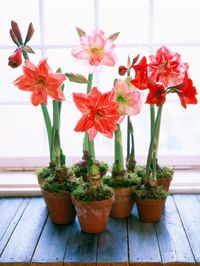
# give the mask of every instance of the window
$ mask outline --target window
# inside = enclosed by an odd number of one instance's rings
[[[120,31],[120,36],[116,42],[116,53],[118,57],[118,64],[114,68],[104,67],[102,73],[96,75],[95,84],[103,91],[110,90],[117,75],[117,67],[121,64],[125,64],[128,55],[134,57],[139,53],[147,56],[163,44],[180,53],[182,57],[190,66],[190,74],[197,88],[200,83],[199,67],[200,57],[200,35],[197,30],[200,23],[199,13],[200,5],[200,0],[75,0],[71,1],[61,0],[20,0],[14,1],[8,0],[0,7],[0,67],[1,71],[0,80],[0,119],[1,123],[0,138],[0,155],[1,161],[0,166],[29,165],[40,164],[41,160],[48,157],[48,150],[47,139],[40,107],[35,107],[30,104],[30,94],[19,90],[11,84],[21,73],[21,68],[13,70],[7,66],[7,59],[15,49],[9,36],[10,23],[11,19],[17,21],[25,35],[28,24],[32,20],[35,30],[34,36],[30,43],[35,52],[30,59],[36,64],[42,56],[48,57],[48,63],[56,70],[59,66],[66,72],[77,72],[87,75],[87,68],[75,60],[71,55],[71,48],[78,43],[78,39],[75,27],[78,26],[88,32],[92,31],[96,26],[102,29],[108,34]],[[199,124],[200,110],[199,106],[189,106],[186,111],[182,108],[177,97],[171,97],[164,108],[163,113],[159,153],[162,161],[162,157],[175,164],[188,163],[198,165],[200,161],[200,129]],[[67,82],[65,90],[66,99],[62,112],[62,146],[67,157],[80,157],[82,146],[82,134],[74,133],[73,129],[80,115],[73,104],[71,96],[72,92],[86,91],[85,86]],[[144,104],[142,113],[132,118],[135,131],[136,152],[138,156],[146,156],[149,141],[148,137],[149,129],[149,107]],[[99,135],[95,142],[97,156],[113,156],[113,141]],[[123,123],[124,132],[127,124]],[[124,143],[127,138],[123,133]],[[23,158],[30,158],[27,163]],[[182,160],[182,156],[187,159]]]

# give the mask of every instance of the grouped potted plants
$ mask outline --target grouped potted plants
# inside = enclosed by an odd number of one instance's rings
[[[27,45],[34,33],[33,26],[30,22],[25,40],[23,41],[17,22],[11,21],[10,35],[17,48],[9,58],[9,65],[13,68],[20,66],[24,59],[23,74],[13,82],[20,89],[31,93],[31,101],[34,106],[41,106],[47,132],[49,148],[49,165],[37,171],[37,175],[41,190],[49,211],[52,221],[59,224],[68,224],[73,222],[77,213],[82,231],[89,233],[98,233],[105,230],[110,216],[117,218],[123,218],[130,215],[135,199],[141,220],[145,222],[157,222],[160,218],[173,174],[173,169],[165,166],[160,166],[158,162],[158,151],[162,112],[168,94],[178,94],[182,107],[186,108],[188,104],[197,104],[197,93],[192,81],[189,77],[187,64],[182,62],[180,55],[172,52],[164,46],[158,49],[155,56],[151,54],[148,64],[145,56],[138,63],[139,55],[132,60],[128,57],[127,67],[119,66],[119,74],[128,76],[124,79],[115,79],[112,90],[102,93],[97,87],[93,86],[93,72],[101,70],[102,66],[114,66],[116,61],[114,42],[120,33],[115,33],[106,38],[104,31],[97,29],[88,35],[78,27],[77,30],[81,44],[72,50],[72,56],[85,62],[89,68],[88,79],[79,74],[67,73],[63,74],[59,67],[55,73],[47,63],[47,59],[42,59],[36,67],[29,59],[28,53],[34,53],[33,49]],[[84,133],[82,160],[71,167],[65,166],[65,156],[61,147],[60,130],[62,102],[65,98],[63,93],[66,76],[70,81],[87,84],[87,93],[73,93],[73,99],[76,106],[82,114],[82,116],[75,127],[75,131]],[[139,113],[141,109],[141,97],[140,90],[148,90],[146,101],[150,106],[150,115],[151,133],[146,165],[142,166],[137,165],[135,157],[133,127],[130,117]],[[106,175],[109,166],[104,162],[100,162],[96,159],[95,152],[94,140],[98,132],[109,138],[114,137],[114,162],[110,174]],[[127,149],[126,166],[124,166],[122,133],[120,125],[127,116]],[[53,100],[53,118],[50,117],[47,105],[49,95]],[[134,79],[130,75],[131,70],[135,71]]]
[[[166,168],[161,168],[158,163],[158,149],[161,120],[163,107],[166,101],[166,96],[171,93],[175,93],[179,96],[181,104],[185,109],[188,104],[196,104],[197,100],[196,96],[197,92],[188,74],[188,64],[182,62],[180,55],[171,51],[164,46],[158,49],[155,56],[151,54],[149,63],[147,63],[146,57],[143,57],[138,65],[133,65],[135,72],[135,78],[130,82],[140,90],[148,89],[149,91],[145,103],[150,104],[151,120],[151,135],[149,148],[145,170],[145,174],[143,178],[143,183],[135,192],[135,196],[140,217],[143,221],[150,222],[154,222],[159,220],[161,216],[163,207],[167,196],[167,192],[163,187],[158,185],[163,185],[163,180],[170,179],[173,172]],[[160,177],[157,184],[157,179],[158,173]],[[155,108],[157,108],[157,111],[155,115]],[[167,173],[166,177],[163,175]],[[168,183],[166,189],[169,185]]]

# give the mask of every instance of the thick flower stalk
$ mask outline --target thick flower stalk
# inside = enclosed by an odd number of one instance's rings
[[[78,122],[74,130],[77,132],[88,132],[89,138],[88,147],[89,145],[88,152],[88,174],[91,176],[97,173],[94,167],[95,162],[94,139],[98,132],[104,135],[109,138],[113,138],[113,134],[117,127],[117,122],[120,118],[120,114],[118,110],[118,103],[114,100],[112,92],[102,93],[94,86],[89,94],[79,93],[73,93],[73,99],[77,107],[82,114],[82,116]]]
[[[150,173],[152,172],[153,179],[156,179],[156,175],[157,165],[156,163],[158,154],[158,148],[160,128],[162,113],[163,105],[165,104],[167,95],[170,93],[176,93],[179,97],[182,106],[186,108],[188,104],[197,104],[197,99],[196,97],[197,93],[196,89],[193,85],[192,80],[188,76],[188,63],[183,63],[179,54],[171,52],[170,50],[163,46],[157,50],[156,55],[151,55],[149,65],[145,57],[142,58],[138,65],[134,65],[133,67],[135,71],[135,78],[130,82],[135,86],[141,90],[146,89],[150,90],[149,91],[145,102],[151,105],[151,139],[147,158],[146,169],[146,181],[150,181]],[[155,116],[155,111],[154,106],[158,107],[157,113]]]
[[[118,121],[118,127],[116,131],[115,132],[115,161],[113,167],[113,174],[119,175],[125,171],[124,168],[123,157],[122,136],[120,126],[119,124],[122,122],[126,115],[127,116],[131,116],[135,115],[139,113],[141,109],[141,96],[140,92],[135,90],[131,90],[128,85],[126,80],[121,80],[119,79],[115,81],[113,90],[112,91],[116,101],[119,105],[119,112],[121,116],[119,120]],[[134,142],[133,144],[132,142],[132,147],[134,147]],[[134,154],[131,155],[134,156]],[[132,141],[133,142],[133,138]]]
[[[27,45],[33,35],[34,31],[32,23],[30,23],[27,32],[24,43],[23,41],[20,30],[16,22],[12,21],[11,24],[10,35],[13,41],[18,47],[12,56],[9,57],[9,65],[13,67],[19,66],[22,62],[22,54],[25,59],[23,69],[24,74],[14,81],[14,85],[20,89],[26,91],[31,92],[31,101],[34,106],[41,105],[42,110],[47,131],[49,146],[50,159],[50,163],[55,166],[60,167],[65,163],[65,158],[62,152],[60,144],[60,119],[61,103],[64,99],[64,95],[63,93],[64,85],[63,83],[67,77],[63,74],[59,73],[53,73],[52,69],[47,65],[47,59],[43,59],[39,62],[37,66],[30,62],[29,58],[28,53],[34,53],[31,47]],[[52,124],[47,107],[47,100],[50,96],[53,100],[53,121]]]

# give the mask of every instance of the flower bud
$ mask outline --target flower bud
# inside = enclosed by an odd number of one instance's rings
[[[127,70],[128,69],[124,66],[120,66],[118,70],[119,75],[124,76],[126,74]]]
[[[22,63],[22,52],[21,48],[16,49],[15,52],[7,59],[9,60],[8,65],[12,67],[13,68],[15,68],[21,65]]]

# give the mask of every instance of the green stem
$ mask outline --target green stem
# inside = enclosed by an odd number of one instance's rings
[[[88,156],[87,161],[88,175],[89,177],[98,174],[98,170],[96,165],[95,164],[95,152],[94,141],[90,141],[88,136]]]
[[[59,102],[53,100],[53,139],[52,144],[53,142],[52,149],[52,156],[55,160],[56,164],[56,167],[60,167],[62,166],[61,159],[61,153],[60,136],[60,113]]]
[[[52,148],[51,150],[52,142],[52,127],[50,118],[48,110],[46,106],[42,103],[40,104],[42,109],[42,110],[45,123],[48,137],[49,150],[50,156],[50,161],[52,161]],[[23,56],[25,60],[29,60],[29,57],[27,52],[23,51]]]
[[[50,161],[52,161],[53,160],[52,155],[52,147],[51,149],[52,145],[52,127],[50,118],[47,107],[42,103],[40,105],[42,110],[44,119],[47,132],[48,137],[48,141],[50,154]]]
[[[89,74],[88,77],[87,91],[87,94],[91,91],[93,79],[93,74]]]
[[[124,171],[123,152],[122,141],[122,136],[121,131],[119,123],[117,126],[117,130],[115,130],[115,153],[114,151],[115,157],[114,169],[117,173],[118,172]]]
[[[151,104],[150,107],[150,114],[151,128],[151,136],[152,138],[153,131],[155,120],[155,109],[154,105]]]
[[[157,133],[159,121],[161,118],[162,110],[162,106],[163,105],[159,106],[156,119],[153,127],[151,138],[148,154],[146,166],[146,174],[145,178],[147,182],[148,181],[150,177],[150,166],[151,164],[153,151],[155,142],[155,138]]]
[[[83,159],[87,159],[89,147],[89,145],[88,132],[85,132],[83,143]],[[88,77],[87,92],[87,94],[91,91],[93,79],[93,74],[89,74]]]
[[[130,158],[130,133],[129,126],[130,120],[130,116],[127,116],[127,153],[126,162],[127,160],[127,163]]]
[[[155,155],[157,160],[158,156],[158,152],[159,142],[160,131],[161,121],[161,116],[158,122],[158,128],[156,136],[156,154]]]
[[[130,125],[129,123],[129,128],[131,139],[131,150],[130,159],[131,161],[135,161],[135,150],[134,139],[134,135],[133,126],[131,120],[129,121]]]

